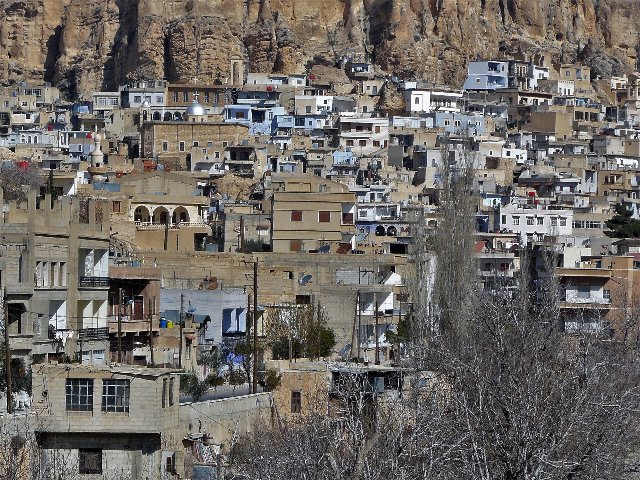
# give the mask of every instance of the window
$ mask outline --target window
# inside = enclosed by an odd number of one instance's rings
[[[301,222],[303,214],[302,211],[296,210],[292,210],[290,216],[290,221],[295,222]]]
[[[367,141],[365,140],[359,140],[359,146],[364,147],[367,145]]]
[[[167,390],[167,379],[163,379],[162,390],[162,408],[166,408]]]
[[[292,391],[291,394],[291,413],[301,413],[301,392],[299,391]]]
[[[215,159],[219,159],[220,157],[220,153],[221,152],[218,151],[214,152],[214,157]]]
[[[331,220],[331,212],[329,211],[319,211],[318,214],[318,221],[321,223],[329,223]]]
[[[416,105],[419,104],[419,97],[416,96],[414,100],[414,102]]]
[[[183,100],[184,102],[188,102],[189,100],[189,94],[186,90],[184,93],[183,91]]]
[[[611,291],[608,289],[604,289],[603,292],[603,297],[605,301],[610,302],[611,300]]]
[[[298,252],[302,251],[302,241],[300,240],[290,240],[290,251],[293,252]]]
[[[551,217],[550,222],[551,226],[557,226],[558,224],[558,217]]]
[[[305,112],[308,114],[312,113],[311,112],[311,106],[306,106],[305,108]]]
[[[179,95],[177,91],[174,91],[173,94],[173,102],[178,102]]]
[[[374,140],[373,142],[373,146],[376,147],[380,147],[380,141]]]
[[[210,99],[210,95],[209,92],[205,92],[204,95],[204,101],[205,103],[209,103]]]
[[[180,141],[179,144],[179,150],[180,152],[184,152],[185,150],[185,143],[184,141]]]
[[[163,102],[163,97],[161,96],[156,96],[155,99],[155,103],[158,104],[162,104]]]
[[[567,223],[566,217],[560,217],[560,226],[566,226],[566,222]]]
[[[512,217],[513,223],[513,225],[519,225],[519,216],[514,216]]]
[[[66,411],[93,411],[93,379],[66,379]]]
[[[163,152],[167,152],[168,150],[168,142],[164,141],[162,143],[162,150]]]
[[[141,103],[142,99],[141,101],[142,97],[140,96],[134,96],[134,103]]]
[[[193,143],[193,147],[197,147],[195,148],[199,147],[199,141],[194,141]]]
[[[346,146],[354,146],[354,141],[352,140],[346,140]]]
[[[123,380],[105,379],[103,381],[102,398],[102,412],[116,412],[129,413],[129,397],[130,389],[129,380]]]
[[[577,287],[577,297],[580,298],[584,299],[586,298],[590,298],[590,286],[588,285],[580,285],[578,286]]]
[[[537,217],[536,222],[537,225],[543,225],[544,223],[544,217]]]
[[[79,449],[79,474],[102,474],[102,449]]]
[[[526,224],[529,225],[534,225],[534,218],[532,217],[526,217]]]
[[[173,406],[174,404],[174,378],[170,378],[169,381],[169,391],[168,389],[169,406]]]
[[[115,213],[120,213],[121,211],[121,201],[112,201],[112,212]]]

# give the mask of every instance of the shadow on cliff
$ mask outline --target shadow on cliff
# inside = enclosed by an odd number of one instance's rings
[[[116,0],[115,3],[118,10],[118,28],[114,37],[113,43],[103,67],[102,72],[102,90],[114,91],[127,80],[127,75],[133,71],[137,67],[136,63],[132,64],[132,59],[137,59],[137,31],[138,17],[137,0]]]
[[[44,65],[44,81],[52,83],[56,72],[56,64],[61,54],[60,49],[60,43],[62,32],[62,25],[57,25],[53,34],[50,35],[45,45],[47,54]]]

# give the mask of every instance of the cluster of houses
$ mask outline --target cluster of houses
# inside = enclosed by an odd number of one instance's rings
[[[3,169],[39,167],[43,178],[38,188],[25,188],[24,198],[3,198],[0,219],[0,280],[11,355],[33,369],[33,408],[53,418],[40,437],[44,454],[55,459],[59,449],[71,455],[81,474],[96,474],[133,462],[137,479],[184,474],[186,458],[200,468],[218,464],[210,447],[239,425],[249,432],[248,410],[262,415],[271,400],[259,392],[199,407],[208,413],[197,416],[190,402],[179,403],[179,372],[194,371],[202,379],[212,371],[201,358],[220,355],[225,344],[240,342],[253,333],[265,347],[274,321],[305,307],[318,308],[335,334],[334,359],[357,360],[368,366],[357,374],[369,378],[397,377],[398,350],[385,337],[411,309],[409,254],[417,236],[438,229],[444,170],[466,169],[472,175],[475,198],[477,276],[483,289],[519,278],[522,252],[529,251],[538,275],[550,272],[549,257],[562,289],[561,305],[566,332],[608,329],[640,291],[640,240],[607,237],[607,223],[621,206],[640,219],[640,73],[593,78],[588,65],[552,65],[543,55],[470,62],[463,88],[385,76],[367,61],[345,60],[337,68],[301,75],[245,73],[242,60],[231,60],[229,83],[140,81],[111,92],[87,92],[77,101],[66,101],[55,86],[24,84],[0,94],[0,150]],[[275,406],[289,414],[305,413],[317,395],[318,383],[330,386],[332,374],[316,363],[304,368],[277,362],[284,375]],[[269,365],[268,347],[259,367],[262,373]],[[129,437],[125,450],[117,446],[121,437]],[[105,437],[95,441],[96,424]]]

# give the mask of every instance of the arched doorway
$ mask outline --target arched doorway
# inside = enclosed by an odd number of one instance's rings
[[[172,116],[170,112],[165,112],[164,117],[164,121],[170,121],[172,120]]]
[[[172,217],[172,219],[174,224],[183,223],[187,223],[190,221],[188,212],[186,208],[184,207],[177,207],[174,211]]]
[[[135,209],[134,214],[134,220],[135,222],[139,222],[148,223],[150,220],[150,214],[148,209],[144,206],[139,206]]]
[[[160,121],[162,117],[161,118],[161,113],[156,111],[157,112],[154,112],[152,117],[153,121]]]
[[[168,210],[164,207],[160,207],[156,208],[153,214],[153,223],[156,224],[168,224],[169,222],[169,214]]]

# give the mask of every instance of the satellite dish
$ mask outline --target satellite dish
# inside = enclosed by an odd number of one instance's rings
[[[330,252],[331,248],[331,246],[327,244],[328,245],[324,245],[319,248],[318,249],[318,253],[320,253],[325,254]]]
[[[307,285],[312,278],[312,275],[305,275],[300,279],[299,283],[302,287],[303,286]]]

